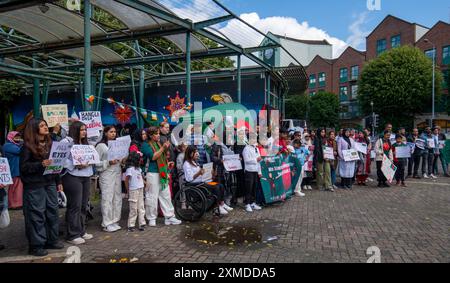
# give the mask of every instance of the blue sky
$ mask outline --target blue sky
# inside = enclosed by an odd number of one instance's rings
[[[283,18],[295,18],[299,24],[309,29],[316,28],[326,33],[332,38],[336,38],[359,49],[364,49],[365,45],[362,39],[379,24],[386,15],[391,14],[411,22],[415,22],[431,28],[437,21],[441,20],[446,22],[450,22],[450,2],[443,0],[381,0],[381,11],[368,11],[367,6],[367,0],[315,0],[311,1],[297,0],[221,0],[225,5],[238,15],[256,13],[259,19],[253,14],[253,24],[263,31],[274,29],[282,33]],[[272,21],[263,23],[262,19],[278,17],[279,23]],[[301,37],[301,32],[294,35],[292,30],[284,32],[289,36]],[[309,34],[305,38],[313,36]]]

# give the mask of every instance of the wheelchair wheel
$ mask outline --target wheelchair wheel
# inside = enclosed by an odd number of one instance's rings
[[[217,201],[217,197],[211,192],[207,189],[203,187],[199,187],[199,188],[202,192],[205,198],[206,208],[205,207],[205,212],[207,212],[211,211],[214,207]]]
[[[179,218],[185,221],[196,221],[200,219],[206,211],[207,207],[207,202],[205,197],[203,193],[199,190],[195,188],[187,188],[179,190],[174,199],[174,208],[176,213]]]

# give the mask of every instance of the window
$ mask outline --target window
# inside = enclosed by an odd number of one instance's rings
[[[443,65],[449,65],[450,63],[450,46],[445,46],[447,47],[443,47]]]
[[[352,85],[351,88],[351,97],[352,99],[356,99],[358,94],[358,85]]]
[[[427,50],[426,49],[425,54],[429,59],[430,57],[430,60],[433,60],[433,57],[435,53],[435,50],[433,49],[429,49],[431,50]]]
[[[382,39],[377,41],[377,55],[379,55],[385,51],[386,51],[387,46],[386,45],[386,39]]]
[[[340,88],[340,100],[341,102],[346,101],[348,101],[348,88],[345,86],[341,87]]]
[[[341,68],[340,71],[340,82],[347,82],[348,78],[348,69],[346,68]]]
[[[326,74],[324,73],[319,73],[318,77],[319,83],[319,87],[324,87],[326,84]]]
[[[351,68],[351,79],[353,80],[357,80],[359,75],[359,66],[354,66],[352,67]]]
[[[311,75],[310,74],[309,81],[309,88],[314,88],[316,85],[316,78],[315,74]]]
[[[391,37],[391,48],[395,48],[400,46],[401,44],[401,37],[402,36],[399,35]]]
[[[316,94],[316,92],[314,91],[312,91],[309,93],[310,97],[317,95]]]

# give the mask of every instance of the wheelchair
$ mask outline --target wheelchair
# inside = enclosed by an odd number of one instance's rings
[[[217,197],[206,188],[203,183],[194,183],[184,182],[183,184],[179,184],[179,189],[174,198],[173,201],[175,212],[178,218],[186,221],[193,222],[197,221],[202,218],[202,216],[213,208],[217,201]]]

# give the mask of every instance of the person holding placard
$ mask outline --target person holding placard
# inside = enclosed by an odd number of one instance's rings
[[[52,143],[47,124],[44,120],[37,118],[33,118],[27,124],[24,133],[24,143],[20,155],[20,175],[24,186],[23,201],[23,209],[25,224],[25,230],[29,245],[29,254],[36,256],[45,256],[48,254],[47,249],[63,249],[64,245],[58,241],[59,229],[58,199],[57,192],[63,190],[59,174],[55,174],[43,175],[45,168],[52,163],[49,156]]]
[[[103,136],[100,142],[95,146],[100,158],[100,163],[96,167],[98,173],[99,171],[99,182],[101,193],[102,226],[105,232],[115,232],[121,229],[119,222],[121,218],[122,202],[122,174],[121,165],[126,158],[123,160],[109,160],[108,155],[109,149],[108,142],[116,140],[117,133],[115,126],[104,126]]]
[[[23,140],[20,133],[15,131],[13,131],[7,134],[7,141],[3,147],[3,151],[5,156],[8,160],[10,166],[11,174],[14,183],[8,187],[8,204],[10,209],[18,209],[22,207],[23,203],[23,184],[20,178],[20,165],[19,167],[20,159],[20,152],[23,144]]]
[[[337,189],[336,183],[336,179],[338,163],[338,154],[336,137],[336,133],[335,131],[331,131],[329,132],[328,145],[329,147],[333,148],[334,160],[330,161],[331,182],[331,183],[334,189]]]
[[[362,186],[367,186],[366,181],[369,175],[368,170],[368,163],[369,162],[367,158],[368,152],[369,154],[371,150],[370,145],[370,140],[366,132],[359,132],[355,142],[357,142],[361,144],[366,145],[366,153],[365,153],[358,151],[358,154],[360,158],[357,162],[356,177],[357,185]]]
[[[67,202],[66,217],[65,215],[67,230],[66,239],[68,243],[76,245],[84,244],[86,240],[92,239],[93,235],[86,233],[86,216],[88,212],[88,204],[90,193],[90,179],[93,174],[93,166],[88,164],[74,165],[73,155],[71,152],[64,166],[66,171],[63,175],[62,180],[64,185]],[[69,129],[69,133],[67,137],[60,141],[68,143],[72,146],[77,145],[88,145],[87,134],[87,129],[85,124],[76,120],[71,125]]]
[[[142,152],[148,160],[148,164],[146,176],[145,200],[146,212],[146,216],[149,222],[149,226],[155,227],[158,214],[158,200],[162,212],[165,218],[165,225],[178,225],[182,222],[176,218],[169,189],[169,167],[172,168],[175,164],[172,162],[168,162],[167,153],[171,143],[167,141],[163,144],[160,143],[160,132],[158,127],[150,127],[147,131],[148,141],[143,143]]]
[[[446,177],[450,177],[448,173],[448,166],[447,162],[443,156],[443,150],[445,146],[446,136],[442,133],[441,132],[441,128],[437,125],[434,130],[434,132],[433,136],[436,142],[437,146],[434,153],[435,155],[433,166],[433,169],[434,175],[438,175],[438,159],[440,159],[443,172],[444,176]]]
[[[356,161],[345,161],[343,151],[347,150],[354,149],[354,141],[350,137],[350,129],[345,129],[343,135],[341,139],[340,138],[338,144],[339,166],[339,171],[341,178],[341,188],[346,189],[352,189],[352,179],[355,173]]]
[[[318,189],[321,189],[329,191],[334,192],[334,188],[332,186],[331,182],[331,178],[330,159],[325,158],[324,154],[324,150],[328,147],[326,131],[325,129],[318,129],[317,131],[316,138],[314,142],[314,157],[313,161],[314,165],[317,170],[317,183]]]
[[[419,138],[419,132],[417,128],[414,128],[412,132],[411,136],[409,136],[407,140],[408,144],[412,149],[412,155],[410,159],[408,161],[408,177],[411,176],[416,179],[420,179],[418,172],[419,167],[421,162],[422,154],[422,150],[420,147],[416,146],[416,142]]]
[[[403,142],[404,138],[402,135],[397,135],[396,138],[396,142],[392,147],[392,149],[394,157],[394,164],[397,168],[396,172],[394,177],[396,181],[396,186],[400,185],[400,181],[402,187],[408,187],[405,183],[405,168],[407,160],[407,158],[402,158],[397,156],[398,150],[400,148],[408,148],[409,150],[409,146]]]
[[[435,141],[433,138],[432,132],[430,127],[426,127],[425,131],[424,131],[420,137],[421,139],[425,141],[425,144],[424,149],[422,152],[422,170],[423,178],[427,179],[431,178],[435,179],[437,177],[433,175],[434,150],[435,146]]]
[[[387,179],[383,172],[382,173],[383,158],[384,154],[389,160],[393,161],[393,153],[392,151],[390,139],[391,133],[388,129],[384,131],[384,136],[377,141],[375,145],[376,159],[377,171],[378,183],[378,187],[389,187],[391,186],[387,183]]]

